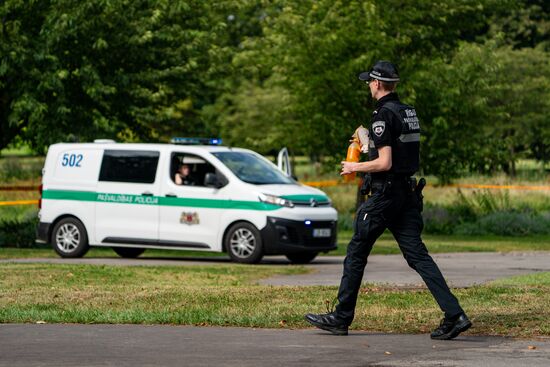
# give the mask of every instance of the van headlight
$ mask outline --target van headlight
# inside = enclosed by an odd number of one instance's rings
[[[291,201],[277,196],[261,193],[263,194],[259,194],[259,200],[262,202],[275,205],[292,208],[294,205]]]

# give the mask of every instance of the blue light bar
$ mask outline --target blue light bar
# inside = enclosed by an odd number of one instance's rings
[[[221,145],[222,143],[222,139],[220,138],[209,138],[189,137],[175,137],[171,139],[171,143],[173,144],[186,145]]]

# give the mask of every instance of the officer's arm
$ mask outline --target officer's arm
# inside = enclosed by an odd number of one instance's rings
[[[346,175],[355,172],[381,172],[390,170],[392,165],[392,151],[391,146],[383,146],[378,149],[378,158],[371,161],[361,162],[350,162],[342,161],[342,170],[341,175]]]

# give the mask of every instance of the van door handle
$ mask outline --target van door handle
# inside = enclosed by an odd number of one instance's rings
[[[146,192],[142,193],[142,196],[153,196],[153,193],[149,192]]]
[[[174,198],[178,196],[172,193],[169,193],[164,196],[169,197],[173,197]]]

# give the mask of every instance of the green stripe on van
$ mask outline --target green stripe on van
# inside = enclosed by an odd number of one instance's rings
[[[42,191],[42,199],[63,200],[90,201],[96,201],[97,193],[93,192],[83,191],[47,190]]]
[[[319,202],[328,202],[329,200],[330,199],[326,196],[322,195],[310,195],[307,194],[303,195],[291,195],[281,196],[282,198],[287,199],[293,201],[303,201],[308,202],[312,199],[313,199]]]
[[[135,195],[91,192],[85,191],[55,190],[44,190],[42,194],[42,199],[57,200],[64,200],[102,202],[128,204],[175,206],[205,208],[230,209],[255,210],[265,211],[276,210],[282,207],[266,203],[251,201],[220,200],[212,199],[181,198]]]

